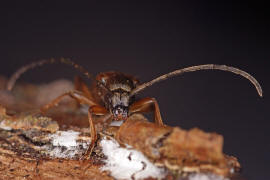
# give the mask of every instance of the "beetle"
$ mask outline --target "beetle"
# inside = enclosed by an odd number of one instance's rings
[[[90,128],[91,142],[85,154],[88,158],[91,154],[97,139],[97,134],[93,120],[93,115],[101,115],[104,117],[104,121],[111,118],[116,121],[126,120],[132,113],[140,113],[153,112],[155,123],[163,127],[163,123],[158,104],[155,98],[150,98],[148,97],[135,101],[135,95],[142,91],[146,88],[158,82],[168,79],[168,78],[182,74],[186,72],[192,72],[200,70],[219,70],[231,72],[242,76],[249,80],[255,87],[259,95],[262,96],[262,88],[256,79],[248,73],[237,68],[224,65],[209,64],[194,66],[176,70],[160,76],[150,81],[141,84],[135,77],[124,73],[111,71],[112,72],[107,72],[99,73],[95,78],[86,70],[81,66],[68,59],[64,58],[56,59],[50,59],[37,61],[20,68],[11,76],[7,84],[7,90],[11,90],[19,77],[28,70],[45,64],[62,63],[70,65],[82,72],[86,77],[93,80],[92,86],[88,87],[80,78],[76,78],[75,83],[75,90],[63,94],[41,108],[41,112],[45,112],[50,108],[58,104],[64,96],[69,96],[77,100],[81,104],[85,104],[89,106],[88,112],[88,116]]]

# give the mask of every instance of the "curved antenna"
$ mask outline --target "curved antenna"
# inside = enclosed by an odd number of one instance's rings
[[[75,63],[69,59],[65,58],[56,59],[52,58],[50,59],[46,59],[34,62],[31,63],[20,68],[10,77],[8,82],[7,85],[7,90],[11,91],[13,88],[16,82],[20,77],[21,75],[27,71],[36,67],[42,66],[46,64],[62,63],[65,64],[69,65],[77,69],[84,74],[87,78],[95,80],[91,74],[85,69],[81,66]]]
[[[235,74],[237,74],[244,77],[250,81],[255,87],[260,97],[261,95],[261,98],[263,94],[262,89],[260,85],[256,79],[252,76],[246,72],[236,68],[224,65],[208,64],[203,65],[193,66],[181,69],[176,70],[166,74],[160,76],[148,82],[144,83],[140,85],[131,91],[130,96],[132,96],[143,90],[148,87],[158,82],[168,79],[168,78],[182,74],[186,72],[192,72],[200,70],[219,70],[231,72]]]

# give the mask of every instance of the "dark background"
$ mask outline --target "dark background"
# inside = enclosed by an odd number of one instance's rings
[[[185,74],[154,85],[139,95],[142,97],[147,96],[154,97],[158,100],[163,118],[165,123],[174,126],[179,126],[188,129],[196,126],[206,131],[215,131],[225,136],[224,152],[238,157],[243,167],[243,176],[249,179],[269,179],[270,144],[269,139],[269,70],[269,11],[268,6],[262,2],[234,1],[234,3],[227,1],[183,1],[176,3],[165,1],[127,2],[108,1],[111,3],[100,3],[92,0],[86,4],[80,3],[69,3],[64,1],[56,4],[26,2],[5,4],[1,4],[0,19],[0,57],[1,61],[0,74],[9,76],[18,68],[26,63],[44,58],[57,57],[69,57],[86,68],[93,74],[104,71],[115,70],[133,74],[143,82],[176,69],[194,65],[210,63],[231,65],[251,73],[261,84],[264,91],[264,97],[260,98],[252,84],[244,78],[227,72],[213,71],[203,71]],[[72,78],[78,72],[64,65],[55,65],[36,69],[23,75],[22,80],[36,83],[45,82],[60,78]]]

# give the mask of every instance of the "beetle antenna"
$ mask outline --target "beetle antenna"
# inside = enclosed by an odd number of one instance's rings
[[[200,70],[219,70],[231,72],[235,74],[237,74],[244,77],[250,81],[255,87],[260,97],[261,95],[261,98],[263,94],[262,89],[260,85],[256,79],[248,73],[244,71],[237,68],[224,65],[209,64],[205,64],[205,65],[192,66],[185,68],[176,70],[166,74],[160,76],[148,82],[142,84],[136,87],[130,94],[130,96],[132,96],[143,90],[148,87],[156,83],[167,79],[174,76],[180,75],[186,72],[192,72]]]
[[[69,65],[73,67],[83,73],[86,77],[90,79],[95,80],[91,74],[85,69],[81,66],[75,63],[69,59],[68,58],[64,58],[56,59],[52,58],[50,59],[46,59],[34,62],[33,62],[18,69],[9,79],[9,80],[7,84],[7,90],[11,91],[13,88],[16,82],[21,76],[21,75],[27,71],[36,67],[39,67],[44,65],[47,64],[61,63]]]

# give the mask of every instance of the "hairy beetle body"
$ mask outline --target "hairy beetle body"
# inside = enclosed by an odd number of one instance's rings
[[[118,72],[103,72],[105,73],[101,73],[96,76],[96,84],[93,85],[93,89],[94,95],[97,99],[96,100],[102,102],[106,108],[108,110],[113,114],[114,120],[124,120],[128,117],[129,111],[129,107],[134,101],[134,96],[131,97],[130,94],[133,89],[137,87],[139,81],[135,78],[133,76]]]
[[[82,104],[86,104],[89,106],[88,113],[88,117],[90,129],[90,133],[92,141],[86,153],[86,158],[90,155],[97,139],[97,134],[93,120],[93,115],[102,115],[105,121],[111,118],[115,120],[125,120],[133,113],[140,113],[153,112],[155,123],[162,127],[163,123],[157,101],[153,98],[145,97],[135,102],[135,94],[156,83],[167,79],[174,76],[180,75],[187,72],[192,72],[200,70],[220,70],[234,73],[246,78],[254,85],[259,95],[262,96],[262,90],[260,85],[255,78],[246,72],[236,68],[224,65],[209,64],[194,66],[176,70],[160,76],[140,85],[138,80],[132,76],[118,72],[106,72],[98,74],[94,80],[90,73],[81,66],[69,60],[69,59],[62,58],[60,59],[53,59],[37,61],[22,67],[13,74],[7,84],[7,89],[11,91],[17,79],[25,72],[29,69],[46,64],[59,62],[70,65],[82,72],[87,77],[93,80],[93,86],[90,88],[83,82],[79,79],[75,80],[75,91],[65,93],[40,109],[42,112],[46,112],[50,108],[58,104],[61,99],[66,96],[69,96],[75,99]]]

